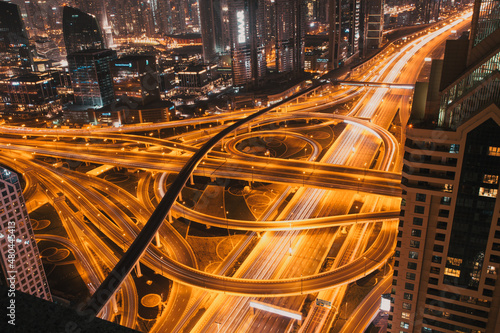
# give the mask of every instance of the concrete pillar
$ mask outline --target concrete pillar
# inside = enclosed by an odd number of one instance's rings
[[[138,276],[139,278],[142,277],[142,274],[140,266],[140,262],[137,262],[136,267],[137,278]]]
[[[156,239],[156,246],[159,248],[161,248],[162,245],[161,244],[159,232],[157,231],[155,235]]]
[[[116,298],[116,293],[111,299],[112,308],[114,313],[117,313],[118,312],[118,308]]]
[[[190,183],[191,185],[195,185],[194,182],[193,172],[192,174],[191,172],[190,177]]]
[[[172,213],[170,209],[168,215],[169,223],[173,223],[172,214]]]
[[[179,192],[179,196],[178,197],[180,202],[182,202],[183,201],[182,192],[183,191]]]

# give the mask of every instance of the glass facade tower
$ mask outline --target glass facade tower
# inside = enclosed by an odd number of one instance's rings
[[[63,33],[66,50],[68,55],[74,52],[90,49],[103,49],[105,45],[101,30],[96,18],[93,16],[73,7],[65,6],[63,10]]]

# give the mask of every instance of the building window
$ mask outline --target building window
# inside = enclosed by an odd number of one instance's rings
[[[418,252],[414,251],[409,251],[409,258],[412,259],[418,259]]]
[[[484,188],[486,187],[480,187],[479,190],[479,196],[487,197],[496,198],[498,189]]]
[[[431,267],[430,272],[430,273],[435,274],[439,274],[440,272],[440,268],[436,267]]]
[[[412,262],[408,262],[407,267],[409,269],[416,270],[417,268],[417,263]]]
[[[421,230],[416,229],[412,229],[411,234],[411,236],[418,237],[422,236],[421,235]]]
[[[416,196],[416,201],[423,202],[427,201],[426,200],[426,194],[417,193]]]
[[[402,304],[402,308],[406,310],[411,310],[411,303],[403,302]]]
[[[437,229],[439,229],[446,230],[447,228],[447,222],[444,222],[438,221],[437,225]]]
[[[408,312],[402,312],[402,319],[410,319],[410,313]]]
[[[495,175],[485,174],[483,178],[483,183],[490,184],[498,184],[498,175]]]
[[[431,261],[434,263],[436,263],[440,264],[442,260],[442,257],[433,255]]]
[[[409,327],[409,323],[407,322],[401,321],[400,326],[401,328],[408,329]]]
[[[444,247],[441,245],[434,245],[433,247],[433,251],[441,253],[443,253]]]
[[[444,241],[445,239],[445,234],[440,233],[436,233],[435,240],[438,241]]]
[[[412,283],[405,283],[405,289],[413,291],[414,289],[414,284]]]
[[[413,225],[422,226],[423,222],[423,219],[418,217],[414,217],[413,220]]]
[[[449,153],[458,153],[459,151],[460,145],[458,144],[451,144],[450,147]]]
[[[490,146],[489,149],[488,155],[493,156],[500,156],[500,147],[496,147]]]
[[[440,203],[440,204],[445,205],[449,205],[447,206],[451,205],[451,197],[442,197]]]
[[[414,212],[420,214],[424,214],[425,211],[425,207],[423,206],[416,205],[414,209]]]
[[[410,247],[415,248],[419,248],[420,244],[420,241],[414,240],[410,240]]]
[[[447,218],[449,217],[449,210],[444,209],[440,209],[438,213],[439,218],[440,217]]]
[[[415,280],[416,278],[416,274],[414,273],[407,272],[406,274],[406,278],[409,280]]]
[[[456,269],[452,269],[452,268],[445,267],[445,269],[444,274],[450,276],[456,277],[460,277],[460,270]]]

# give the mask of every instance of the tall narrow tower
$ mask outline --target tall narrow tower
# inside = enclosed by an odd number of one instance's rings
[[[7,283],[8,287],[15,286],[15,289],[47,300],[52,301],[51,294],[35,239],[17,175],[13,172],[0,166],[0,263],[3,275]]]
[[[263,35],[264,21],[264,0],[230,0],[229,7],[230,16],[229,17],[231,40],[231,48],[233,79],[234,86],[245,85],[258,85],[260,81],[264,76],[266,72],[266,68],[265,47]]]
[[[361,0],[329,0],[329,66],[332,68],[337,68],[342,66],[346,63],[350,62],[353,56],[357,55],[359,51],[360,29],[360,20]]]
[[[500,171],[500,33],[500,1],[476,0],[470,39],[451,40],[447,42],[443,60],[433,60],[429,82],[417,83],[412,111],[407,130],[402,177],[403,198],[395,258],[391,313],[389,319],[388,332],[467,332],[496,333],[500,324],[499,314],[500,298],[500,202],[498,194]]]

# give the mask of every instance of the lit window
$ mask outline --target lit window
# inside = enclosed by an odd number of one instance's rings
[[[500,156],[500,147],[496,147],[490,146],[489,149],[488,155],[493,156]]]
[[[409,327],[409,323],[407,322],[401,321],[400,326],[401,328],[408,329]]]
[[[451,144],[449,152],[452,153],[458,153],[459,151],[460,145],[458,144]]]
[[[456,269],[447,268],[446,266],[444,273],[444,274],[449,276],[460,277],[460,270]]]
[[[498,184],[498,175],[495,175],[485,174],[483,178],[483,183],[490,184]]]
[[[408,312],[402,312],[402,319],[410,319],[410,313]]]
[[[403,302],[402,307],[403,309],[407,310],[411,310],[411,303]]]
[[[479,190],[479,196],[488,197],[496,198],[498,189],[484,188],[486,187],[480,187]]]
[[[452,265],[456,266],[460,266],[461,265],[463,260],[461,258],[457,258],[449,257],[447,258],[447,262],[451,264]]]
[[[444,184],[444,192],[450,192],[450,194],[453,190],[453,185],[451,184]]]

